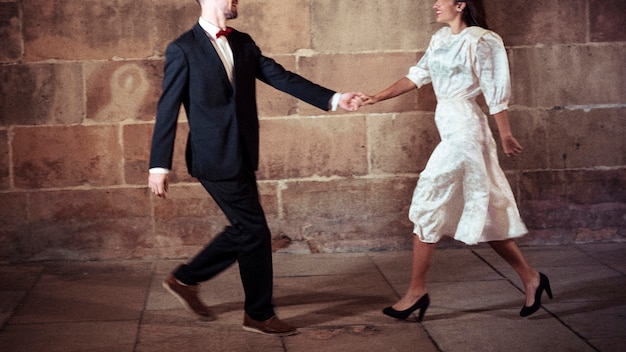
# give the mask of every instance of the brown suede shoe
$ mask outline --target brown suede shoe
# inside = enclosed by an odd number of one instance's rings
[[[163,283],[163,287],[176,297],[188,310],[196,314],[205,320],[215,320],[208,307],[203,304],[198,297],[198,286],[190,286],[179,283],[172,275],[168,275]]]
[[[267,335],[280,336],[287,336],[297,334],[298,332],[295,328],[279,320],[277,316],[274,316],[264,321],[257,321],[253,319],[246,313],[244,315],[243,329],[247,331],[259,333]]]

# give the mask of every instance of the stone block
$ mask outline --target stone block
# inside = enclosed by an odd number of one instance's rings
[[[286,182],[281,191],[285,218],[282,230],[293,239],[306,241],[313,252],[340,252],[379,249],[393,249],[406,248],[413,227],[407,216],[413,190],[416,182],[415,178],[392,177],[377,179],[342,179],[323,181],[302,181]]]
[[[15,2],[0,2],[0,46],[2,49],[0,52],[0,62],[15,62],[20,60],[22,56],[23,44],[21,30],[22,28],[18,4]]]
[[[15,187],[31,189],[52,187],[93,186],[105,186],[118,185],[122,183],[123,167],[120,156],[122,152],[120,142],[118,138],[118,126],[72,126],[70,127],[53,127],[15,128],[12,144]]]
[[[626,32],[624,29],[626,25],[626,2],[622,0],[590,0],[589,10],[590,12],[589,20],[590,24],[590,36],[592,42],[622,42],[626,41]]]
[[[9,143],[8,132],[5,130],[0,130],[0,190],[11,188],[10,172]]]
[[[487,21],[492,29],[502,36],[506,46],[515,46],[543,44],[585,43],[587,39],[587,27],[583,24],[587,23],[587,0],[572,0],[566,7],[558,0],[537,1],[533,0],[520,0],[515,2],[493,1],[485,1],[485,9]],[[562,21],[566,21],[574,25],[563,25]]]
[[[6,261],[14,255],[15,251],[15,239],[17,235],[17,230],[25,226],[28,220],[28,208],[29,202],[27,193],[22,193],[8,192],[6,193],[0,193],[0,200],[3,208],[2,215],[0,218],[0,261]]]
[[[257,81],[257,97],[258,113],[261,118],[265,117],[284,116],[297,114],[297,110],[298,102],[297,98],[276,89],[258,80]],[[297,73],[294,56],[274,56],[272,58],[286,69]]]
[[[625,108],[597,108],[593,109],[563,109],[553,110],[549,112],[545,133],[550,137],[547,141],[548,160],[550,168],[555,169],[587,168],[601,166],[618,166],[626,164],[626,142],[624,138],[626,130]]]
[[[438,132],[433,119],[433,114],[416,112],[399,114],[369,116],[367,119],[370,162],[370,174],[395,174],[418,173],[423,170],[433,150],[440,140]]]
[[[528,48],[517,48],[510,51],[510,61],[512,84],[512,103],[518,105],[549,108],[574,105],[609,104],[622,104],[626,95],[626,85],[622,79],[626,74],[626,67],[623,63],[623,59],[626,55],[626,46],[610,45],[598,46],[555,46]],[[568,58],[568,64],[564,64],[563,58]]]
[[[151,196],[154,209],[154,223],[156,242],[160,255],[165,258],[191,257],[214,238],[228,223],[225,217],[217,205],[200,184],[172,185],[166,199],[161,199],[155,196]]]
[[[197,23],[200,16],[200,6],[194,1],[152,0],[150,6],[152,10],[148,17],[151,27],[155,28],[156,34],[156,46],[154,51],[159,57],[163,57],[168,44],[184,33],[188,31]]]
[[[315,175],[327,177],[340,176],[365,175],[367,171],[367,160],[365,119],[361,116],[337,117],[283,119],[261,120],[260,164],[258,174],[260,179],[282,179],[308,177]]]
[[[317,0],[311,2],[312,20],[312,33],[313,49],[319,52],[351,52],[425,49],[429,43],[430,37],[440,26],[434,22],[434,12],[431,2],[423,2],[408,0],[397,0],[392,3],[375,0]]]
[[[490,127],[497,144],[498,158],[502,169],[506,171],[511,170],[544,169],[548,168],[549,162],[549,145],[553,139],[558,138],[558,134],[551,134],[546,131],[548,124],[549,113],[544,110],[528,109],[517,109],[513,106],[508,112],[509,121],[513,135],[520,143],[524,149],[522,154],[513,158],[505,156],[502,146],[498,129],[494,118],[490,116],[489,119]]]
[[[39,0],[23,0],[23,8],[24,56],[26,60],[32,61],[52,59],[107,59],[116,57],[133,58],[144,58],[152,55],[155,41],[152,21],[146,19],[146,9],[153,5],[144,1],[130,1],[114,0],[105,2],[93,0],[51,0],[43,3]]]
[[[0,125],[6,126],[13,125],[77,124],[81,122],[85,112],[82,74],[81,65],[77,63],[49,64],[35,64],[0,66]]]
[[[238,7],[239,15],[237,19],[228,22],[231,26],[251,35],[263,52],[271,55],[276,54],[293,53],[301,49],[309,49],[311,45],[311,19],[310,10],[311,6],[309,0],[293,0],[281,2],[279,6],[275,6],[264,0],[247,0],[240,3]]]
[[[150,221],[150,206],[145,189],[102,189],[100,190],[41,191],[29,194],[28,220],[14,232],[12,239],[14,251],[10,255],[15,260],[56,260],[60,259],[73,260],[146,258],[155,257]]]
[[[147,185],[150,151],[154,124],[132,124],[123,127],[124,150],[124,166],[125,182],[128,184]],[[171,183],[186,182],[195,182],[195,179],[188,174],[185,158],[185,151],[188,135],[188,125],[185,121],[178,124],[177,136],[175,141],[173,163],[169,178]]]
[[[161,91],[161,86],[163,75],[163,61],[147,60],[143,61],[103,61],[85,63],[84,68],[86,92],[87,120],[99,123],[114,123],[129,120],[139,120],[144,121],[153,120],[156,113],[157,104]]]
[[[521,183],[520,210],[529,228],[534,229],[559,228],[570,229],[581,228],[600,229],[604,227],[623,227],[626,193],[626,170],[622,169],[614,170],[582,170],[526,172],[522,174]]]
[[[360,91],[366,94],[374,94],[386,88],[406,75],[410,67],[417,63],[417,57],[415,53],[386,53],[382,54],[354,54],[332,55],[318,55],[307,57],[301,57],[299,61],[299,68],[302,75],[317,83],[339,92]],[[361,111],[367,113],[416,111],[418,104],[418,93],[408,93],[399,97],[382,102],[373,106],[364,107]],[[320,115],[320,110],[300,102],[299,109],[301,115]],[[339,108],[337,112],[346,113]]]

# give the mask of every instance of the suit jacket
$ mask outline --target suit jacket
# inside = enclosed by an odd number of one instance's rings
[[[243,166],[245,152],[255,171],[258,167],[259,150],[259,125],[256,101],[256,78],[274,87],[323,110],[329,110],[329,102],[335,92],[314,83],[294,73],[287,71],[272,59],[264,56],[248,34],[235,30],[227,37],[233,53],[234,65],[233,71],[234,86],[228,79],[226,71],[211,41],[200,25],[196,24],[193,28],[167,46],[162,92],[158,104],[150,157],[150,168],[159,167],[171,169],[178,116],[182,102],[187,115],[190,130],[186,150],[186,160],[189,173],[194,177],[212,181],[230,179],[237,175]]]

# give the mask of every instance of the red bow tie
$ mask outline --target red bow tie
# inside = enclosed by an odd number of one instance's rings
[[[228,27],[227,26],[226,30],[219,30],[216,34],[216,38],[220,38],[222,36],[228,37],[228,35],[232,32],[232,28]]]

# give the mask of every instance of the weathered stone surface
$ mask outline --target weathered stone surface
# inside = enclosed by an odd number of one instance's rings
[[[312,31],[313,49],[320,52],[345,52],[426,49],[431,35],[440,25],[434,23],[434,11],[430,2],[421,2],[409,0],[395,0],[392,6],[388,2],[347,0],[342,1],[326,0],[316,0],[312,2]],[[350,16],[346,14],[358,13],[358,15]]]
[[[10,186],[10,170],[9,147],[9,143],[7,131],[0,130],[0,189],[8,189]]]
[[[393,174],[416,173],[422,171],[433,150],[440,139],[431,113],[402,113],[404,114],[382,115],[368,117],[368,139],[370,147],[369,153],[371,162],[370,174]]]
[[[556,169],[563,169],[605,166],[617,166],[626,164],[626,142],[625,138],[626,130],[626,108],[597,108],[595,109],[579,109],[573,110],[567,109],[551,110],[548,116],[545,132],[548,136],[552,136],[548,141],[546,149],[550,167]]]
[[[257,101],[259,117],[261,118],[293,115],[298,113],[297,109],[298,101],[295,97],[278,90],[260,81],[257,81]],[[286,69],[293,72],[297,72],[294,56],[273,56],[272,58],[280,64]]]
[[[413,190],[416,182],[416,178],[407,178],[395,177],[378,179],[346,179],[322,181],[307,181],[287,182],[281,192],[285,217],[284,226],[281,231],[294,239],[307,241],[313,252],[356,251],[367,249],[383,249],[404,248],[411,239],[412,226],[407,215]]]
[[[263,120],[261,126],[261,152],[258,176],[263,179],[280,179],[312,176],[316,175],[329,177],[334,175],[339,176],[362,175],[367,173],[366,135],[364,118],[359,115],[349,117],[335,117],[308,119],[281,119]]]
[[[528,172],[524,173],[521,182],[521,192],[520,203],[523,217],[530,229],[582,229],[587,228],[597,230],[606,227],[623,227],[625,219],[626,207],[624,203],[626,196],[626,171],[622,169],[615,170],[590,170],[546,171]]]
[[[513,46],[543,44],[557,44],[580,43],[585,42],[587,36],[585,23],[587,14],[586,6],[587,0],[573,0],[564,7],[562,2],[555,0],[538,1],[534,0],[519,0],[514,2],[498,1],[484,1],[487,21],[490,27],[501,35],[507,46]],[[573,25],[563,25],[563,21]]]
[[[15,128],[12,142],[15,184],[17,188],[37,189],[53,187],[65,187],[90,185],[95,186],[109,186],[121,184],[122,178],[121,148],[118,138],[118,126],[74,126],[72,127],[51,127]]]
[[[156,41],[154,51],[158,56],[164,56],[167,45],[185,32],[188,31],[197,23],[200,16],[200,6],[194,1],[152,0],[150,5],[149,14],[150,27],[155,29]]]
[[[18,5],[16,2],[0,2],[0,46],[3,50],[0,50],[0,62],[15,62],[22,58],[22,45],[21,24]]]
[[[156,114],[158,99],[161,93],[161,85],[163,74],[163,61],[147,60],[143,61],[110,61],[85,63],[84,68],[86,91],[87,120],[99,123],[114,123],[131,120],[139,120],[144,121],[153,120]]]
[[[249,33],[263,52],[270,55],[284,53],[293,53],[301,49],[309,49],[311,45],[311,10],[312,6],[310,0],[294,0],[281,2],[279,6],[270,6],[266,0],[247,0],[238,5],[239,17],[230,24],[239,30]]]
[[[0,218],[0,260],[90,259],[155,257],[180,258],[194,255],[229,223],[199,182],[188,175],[184,155],[188,131],[184,109],[180,113],[168,198],[164,200],[151,195],[146,187],[149,154],[157,102],[161,92],[165,47],[197,22],[200,12],[196,1],[145,0],[130,2],[118,0],[0,0],[0,204],[6,209]],[[519,244],[551,244],[623,241],[626,234],[624,108],[626,93],[624,1],[575,0],[566,6],[556,1],[521,0],[514,3],[487,1],[487,20],[507,45],[512,77],[512,100],[509,106],[509,118],[514,135],[526,149],[518,158],[504,157],[493,117],[488,120],[498,145],[498,156],[531,232]],[[261,122],[259,185],[261,198],[277,248],[300,245],[300,250],[311,252],[410,249],[412,225],[406,215],[415,183],[439,138],[432,117],[437,103],[431,85],[352,113],[322,111],[259,82],[257,98]],[[278,2],[247,0],[239,4],[239,17],[227,24],[250,34],[264,53],[292,71],[338,92],[359,91],[372,95],[399,80],[422,57],[432,35],[441,25],[435,22],[432,2],[364,0],[298,0]],[[346,16],[356,8],[359,16]]]
[[[301,74],[315,82],[339,92],[360,91],[366,94],[374,94],[381,90],[386,88],[407,74],[410,67],[417,63],[417,56],[413,53],[385,53],[381,54],[364,54],[320,55],[309,57],[300,57],[299,64]],[[366,113],[415,111],[417,107],[419,93],[408,93],[402,96],[371,106],[364,107],[361,111]],[[318,115],[324,113],[320,110],[303,103],[299,103],[299,111],[301,115]],[[340,108],[339,113],[345,113]]]
[[[76,124],[81,122],[85,112],[84,106],[82,72],[80,64],[74,63],[65,63],[61,64],[34,64],[12,65],[0,65],[0,126],[14,125]]]
[[[510,59],[512,86],[512,104],[535,107],[553,108],[573,105],[618,104],[623,103],[626,95],[626,84],[622,78],[626,75],[626,67],[623,63],[623,59],[626,55],[626,46],[607,45],[593,46],[567,46],[563,45],[514,49],[510,51]],[[564,64],[564,58],[569,58],[568,64]]]
[[[133,258],[154,257],[153,245],[150,228],[150,204],[146,189],[110,189],[106,190],[89,190],[34,192],[29,195],[27,222],[19,224],[12,233],[10,257],[16,260]]]
[[[109,59],[114,57],[133,58],[142,58],[151,56],[155,40],[154,32],[151,26],[154,22],[146,20],[146,7],[152,5],[143,1],[131,1],[113,0],[107,1],[83,0],[51,0],[43,3],[38,0],[24,0],[23,5],[24,55],[27,60],[66,59]]]
[[[589,0],[590,22],[590,36],[592,42],[621,42],[626,41],[626,32],[624,29],[626,25],[626,2],[619,0]]]

